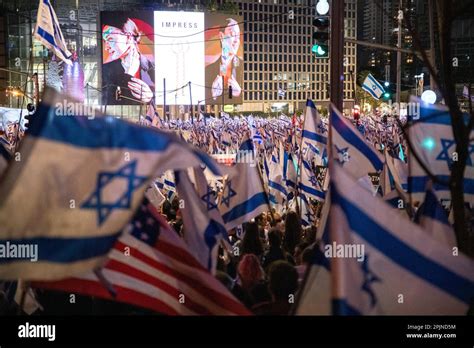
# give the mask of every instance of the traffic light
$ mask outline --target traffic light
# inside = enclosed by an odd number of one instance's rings
[[[313,21],[313,25],[315,28],[313,35],[313,41],[312,52],[315,54],[316,58],[329,58],[329,27],[330,25],[329,16],[317,16]]]
[[[330,33],[329,35],[330,19],[329,15],[330,6],[327,0],[318,0],[316,7],[316,13],[317,15],[313,21],[314,30],[312,38],[313,38],[312,51],[316,58],[329,58],[329,43]]]
[[[387,91],[383,93],[383,98],[387,100],[391,98],[391,93]]]
[[[232,95],[233,91],[232,92],[232,87],[233,86],[229,85],[228,92],[228,98],[231,99],[232,99]]]

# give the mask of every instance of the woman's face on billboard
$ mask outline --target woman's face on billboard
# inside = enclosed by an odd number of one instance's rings
[[[126,54],[130,47],[129,36],[124,34],[120,29],[114,27],[108,26],[104,26],[103,33],[104,44],[104,48],[109,54],[107,58],[103,63],[107,63],[118,59],[122,57]]]

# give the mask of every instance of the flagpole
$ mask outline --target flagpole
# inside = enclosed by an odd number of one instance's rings
[[[169,122],[169,115],[167,119],[166,106],[166,78],[163,78],[163,117],[164,115],[163,119],[166,120],[166,118]]]
[[[301,181],[301,172],[302,156],[302,152],[303,134],[306,121],[307,113],[305,108],[305,111],[303,121],[303,125],[301,131],[301,136],[299,148],[298,165],[297,181],[295,191],[297,194],[295,198],[296,200],[297,213],[299,216],[301,221],[302,217],[302,210],[298,201],[298,199],[301,201],[299,189],[299,184]],[[296,138],[296,123],[294,131],[295,136]]]

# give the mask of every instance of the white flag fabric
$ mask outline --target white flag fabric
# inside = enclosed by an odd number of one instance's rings
[[[313,101],[308,99],[306,105],[304,128],[302,134],[302,146],[304,154],[305,153],[309,152],[314,154],[316,148],[319,153],[319,161],[315,164],[321,165],[323,153],[326,148],[327,142],[327,131],[318,113],[315,105]]]
[[[70,59],[72,55],[68,50],[62,33],[59,24],[56,14],[49,0],[40,0],[38,10],[36,27],[34,33],[35,38],[39,40],[43,45],[49,49],[59,58],[67,64],[72,66],[72,63]]]
[[[418,226],[407,219],[401,219],[393,209],[358,185],[353,177],[337,164],[330,168],[332,184],[330,188],[331,204],[328,222],[329,235],[323,238],[322,248],[325,258],[329,263],[325,269],[330,269],[331,286],[331,313],[337,315],[465,315],[474,294],[474,261],[461,254],[453,254],[452,250],[436,240]],[[318,298],[319,294],[303,289],[301,293],[317,302],[327,301],[327,297]],[[303,297],[300,301],[296,313],[309,314],[318,314],[302,308],[309,300]],[[328,308],[328,303],[320,304],[319,308]],[[305,283],[305,287],[314,287],[314,284]],[[315,282],[324,281],[316,275]],[[324,283],[319,286],[324,290]],[[312,308],[319,307],[313,304]]]
[[[324,254],[324,246],[329,243],[329,233],[327,228],[327,221],[330,209],[330,191],[327,191],[327,198],[324,202],[318,227],[316,239],[317,243],[312,246],[313,255],[312,256],[312,262],[307,271],[305,282],[300,290],[295,310],[295,315],[331,315],[332,311],[331,304],[331,284],[330,261]]]
[[[383,170],[384,159],[382,155],[370,144],[361,136],[359,131],[336,109],[334,105],[331,105],[331,120],[330,124],[332,128],[332,155],[335,161],[341,165],[357,179],[362,177],[370,173],[379,172]]]
[[[184,226],[184,239],[190,250],[198,261],[209,271],[214,275],[216,268],[218,247],[221,239],[227,239],[227,232],[221,219],[217,221],[211,218],[209,214],[210,211],[217,211],[217,205],[215,193],[207,186],[207,192],[201,197],[197,193],[195,188],[191,182],[185,170],[175,172],[176,184],[179,196],[183,200],[182,215]]]
[[[426,193],[424,202],[417,211],[417,215],[415,221],[419,223],[421,227],[435,239],[451,248],[458,246],[457,245],[455,233],[449,222],[447,213],[439,202],[435,192],[430,187]]]
[[[236,174],[229,176],[226,181],[219,208],[227,230],[229,230],[248,221],[262,213],[269,210],[269,202],[264,190],[258,169],[252,141],[248,138],[242,144],[237,155]]]
[[[217,164],[209,156],[193,148],[174,135],[148,127],[143,127],[108,116],[91,119],[81,116],[57,116],[57,106],[64,102],[64,97],[55,93],[51,96],[46,93],[42,103],[33,117],[29,128],[30,134],[22,141],[19,151],[23,161],[11,161],[0,183],[0,245],[23,250],[27,247],[30,252],[22,258],[18,254],[0,258],[0,279],[49,280],[70,276],[99,267],[141,201],[145,190],[153,177],[166,170],[179,170],[204,164],[219,174]]]
[[[365,79],[362,86],[362,89],[369,93],[374,99],[378,99],[382,96],[385,91],[381,84],[369,73]]]
[[[452,128],[451,119],[448,108],[441,105],[435,105],[424,103],[421,99],[412,97],[411,104],[416,105],[420,105],[419,113],[415,115],[408,115],[413,122],[408,128],[408,135],[412,145],[413,149],[421,160],[440,181],[444,183],[448,183],[450,179],[452,165],[456,158],[456,143],[454,139]],[[428,181],[430,179],[420,164],[419,164],[412,153],[409,157],[410,174],[407,187],[409,193],[411,193],[414,201],[423,201]],[[463,189],[466,202],[474,203],[474,143],[470,143],[468,150],[469,152],[464,175]],[[451,195],[448,186],[434,181],[433,188],[436,192],[438,198],[442,200],[449,200]]]

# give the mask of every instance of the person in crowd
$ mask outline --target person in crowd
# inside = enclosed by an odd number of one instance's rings
[[[300,220],[297,213],[292,211],[287,214],[285,222],[285,230],[283,242],[283,247],[285,251],[291,255],[293,255],[296,245],[300,242],[302,235],[302,228]]]
[[[301,263],[297,266],[296,267],[297,273],[298,271],[298,280],[299,284],[301,284],[304,278],[307,268],[313,261],[313,256],[314,254],[312,245],[309,245],[302,251],[301,256]]]
[[[242,242],[242,246],[240,252],[241,257],[246,254],[253,254],[259,258],[260,260],[263,255],[264,250],[259,234],[259,230],[257,222],[250,222],[245,225],[245,233]]]
[[[302,241],[295,247],[294,256],[295,263],[297,266],[302,264],[302,254],[305,249],[309,246],[309,243],[305,241]]]
[[[275,262],[270,266],[268,278],[268,286],[272,299],[270,302],[263,303],[254,307],[254,313],[258,315],[288,315],[297,292],[298,288],[298,274],[294,266],[285,261],[280,260]]]
[[[245,254],[242,258],[238,266],[238,273],[241,285],[243,289],[249,293],[254,286],[258,283],[264,280],[265,276],[264,270],[261,267],[259,259],[253,254]]]
[[[271,263],[278,260],[285,260],[286,258],[285,254],[282,248],[281,232],[277,228],[273,228],[268,232],[269,248],[264,257],[263,266],[266,271]]]

